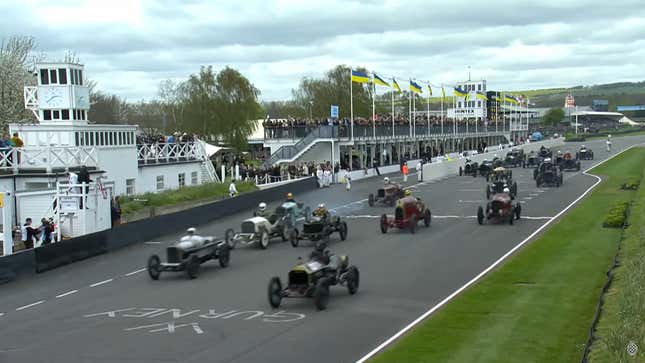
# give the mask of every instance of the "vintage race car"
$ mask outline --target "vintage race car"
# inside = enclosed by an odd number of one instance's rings
[[[518,203],[513,203],[510,195],[506,193],[498,193],[493,195],[493,196],[487,204],[485,209],[481,206],[478,207],[477,214],[477,221],[481,226],[485,221],[498,222],[507,222],[512,225],[515,219],[520,219],[521,209],[521,205]]]
[[[576,158],[580,160],[593,160],[594,158],[593,151],[590,149],[585,148],[587,147],[582,147],[577,153],[577,154]]]
[[[505,167],[516,167],[523,166],[525,162],[525,157],[524,153],[522,149],[512,149],[511,151],[507,153],[503,163],[504,168]]]
[[[512,180],[512,170],[507,169],[503,167],[497,167],[487,175],[486,180],[489,181],[495,182],[496,181],[504,181],[508,183],[509,184],[511,184]]]
[[[321,240],[328,243],[332,233],[338,232],[341,240],[343,241],[347,239],[348,230],[347,223],[338,216],[330,215],[326,218],[315,216],[303,225],[302,232],[294,234],[290,241],[293,247],[298,247],[300,240],[305,239],[315,242]]]
[[[525,164],[524,162],[523,167],[528,168],[534,168],[538,166],[543,159],[542,157],[541,157],[536,153],[532,151],[526,157]]]
[[[147,263],[147,270],[150,277],[154,280],[158,280],[162,272],[167,271],[179,272],[186,271],[188,277],[193,279],[198,276],[201,264],[210,260],[218,260],[221,267],[225,268],[229,265],[230,257],[230,249],[227,243],[221,240],[217,240],[211,236],[201,236],[194,235],[183,237],[180,241],[166,248],[167,262],[161,262],[160,256],[154,255],[150,256]]]
[[[273,213],[267,218],[257,215],[251,218],[244,220],[241,224],[241,231],[237,234],[232,228],[225,231],[225,240],[231,248],[235,248],[239,244],[248,245],[253,244],[257,244],[263,249],[267,248],[271,238],[279,237],[284,241],[293,239],[293,234],[298,234],[302,229],[304,221],[308,219],[308,215],[304,217],[299,217],[296,203],[283,203],[281,206],[277,207]],[[308,207],[304,208],[308,212]]]
[[[580,169],[580,162],[576,159],[574,159],[572,154],[573,153],[567,152],[562,155],[562,157],[557,160],[557,163],[561,170],[566,171],[579,171]]]
[[[508,188],[511,199],[515,199],[517,195],[517,182],[503,179],[499,179],[486,186],[486,199],[490,199],[491,195],[500,193],[504,193],[504,188]]]
[[[494,168],[493,163],[493,161],[489,160],[485,160],[480,164],[479,165],[478,174],[484,177],[487,177]]]
[[[471,175],[474,177],[476,177],[478,173],[479,165],[477,162],[472,162],[471,160],[467,159],[463,167],[461,165],[459,168],[459,176],[466,175]]]
[[[358,268],[349,264],[347,256],[339,256],[331,254],[321,254],[314,252],[308,261],[297,265],[288,274],[287,286],[283,287],[282,281],[277,276],[270,279],[268,286],[268,298],[270,305],[274,308],[278,308],[281,304],[283,298],[313,298],[317,310],[324,310],[328,304],[330,293],[330,286],[342,285],[347,287],[349,294],[354,295],[359,288],[360,276]]]
[[[546,185],[553,185],[559,187],[563,182],[563,176],[560,167],[556,164],[549,158],[546,158],[534,171],[534,178],[536,181],[536,186],[539,187]]]
[[[377,203],[379,203],[390,206],[393,206],[397,200],[403,197],[404,190],[401,187],[401,186],[395,183],[387,183],[384,187],[377,190],[376,197],[371,192],[368,197],[368,202],[369,206],[373,206]]]
[[[381,232],[385,234],[389,228],[409,229],[411,233],[415,233],[418,222],[423,220],[425,226],[429,227],[431,223],[431,212],[429,208],[427,208],[421,199],[410,196],[408,196],[399,200],[395,209],[395,212],[393,217],[386,214],[381,215],[380,224]]]
[[[547,158],[551,158],[553,157],[553,153],[550,149],[543,146],[542,146],[539,151],[538,154],[542,159]]]

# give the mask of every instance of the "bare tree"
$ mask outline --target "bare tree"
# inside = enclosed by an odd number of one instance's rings
[[[24,109],[23,87],[27,84],[32,84],[34,81],[33,73],[35,68],[35,63],[38,57],[34,56],[35,42],[34,38],[26,36],[12,36],[7,39],[3,39],[0,43],[0,128],[6,130],[8,122],[19,122],[28,119],[30,114]]]

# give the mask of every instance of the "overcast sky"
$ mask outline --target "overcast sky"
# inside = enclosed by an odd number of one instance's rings
[[[75,52],[86,65],[88,76],[98,82],[98,89],[132,100],[156,97],[159,82],[165,79],[183,80],[204,65],[213,65],[216,70],[228,65],[241,71],[260,89],[264,100],[288,99],[302,77],[317,77],[337,64],[364,66],[381,74],[450,84],[467,78],[469,64],[474,78],[486,78],[490,89],[510,90],[595,84],[620,81],[639,81],[645,79],[645,8],[643,0],[581,0],[499,1],[445,1],[425,0],[413,1],[261,0],[225,1],[167,0],[88,1],[70,0],[0,0],[0,39],[15,34],[35,36],[40,50],[51,60],[61,57],[68,50]]]

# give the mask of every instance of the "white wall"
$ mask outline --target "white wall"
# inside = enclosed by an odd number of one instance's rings
[[[331,142],[319,142],[313,146],[309,149],[302,155],[296,159],[296,162],[307,162],[311,161],[321,163],[324,161],[331,161]],[[339,145],[335,141],[334,146],[334,163],[339,162]]]
[[[201,162],[195,162],[193,163],[188,163],[153,166],[144,166],[140,168],[136,179],[135,190],[135,194],[142,194],[148,192],[158,192],[157,188],[157,176],[162,175],[164,176],[164,190],[175,189],[179,188],[178,174],[185,173],[185,185],[188,186],[195,185],[190,182],[192,182],[191,173],[197,171],[197,184],[201,183]],[[125,180],[124,182],[124,189],[125,187]]]
[[[134,179],[139,177],[136,145],[131,146],[115,147],[114,146],[107,148],[97,147],[99,164],[105,172],[103,175],[105,176],[104,183],[111,181],[115,182],[115,195],[121,195],[126,193],[126,179]]]

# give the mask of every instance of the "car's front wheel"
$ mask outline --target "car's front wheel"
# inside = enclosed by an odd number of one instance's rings
[[[274,277],[270,279],[268,286],[268,299],[270,304],[273,308],[277,308],[280,306],[282,298],[282,285],[279,277]]]
[[[232,249],[234,249],[236,244],[235,241],[234,237],[235,233],[233,229],[230,228],[225,231],[225,241],[228,246]]]
[[[269,248],[268,247],[270,239],[270,238],[269,234],[267,230],[263,228],[260,233],[259,246],[263,249]]]
[[[160,259],[157,255],[153,255],[149,257],[147,265],[147,270],[150,277],[154,280],[158,280],[161,274],[161,264]]]
[[[347,273],[346,277],[348,292],[352,295],[356,293],[359,287],[360,283],[360,274],[358,268],[354,266],[350,266]]]
[[[430,227],[431,223],[431,211],[428,209],[426,209],[424,213],[424,214],[423,218],[425,227]]]
[[[348,234],[348,230],[347,223],[345,222],[341,222],[340,224],[340,228],[339,232],[341,240],[344,241],[346,240]]]
[[[484,212],[482,207],[480,206],[479,205],[477,212],[477,218],[478,224],[482,225],[484,220]]]
[[[290,234],[289,239],[292,246],[293,248],[298,247],[299,243],[299,238],[297,229],[293,229]]]
[[[225,268],[229,266],[230,260],[230,248],[226,245],[224,245],[220,247],[218,255],[218,259],[220,266],[220,267]]]
[[[409,219],[408,224],[409,222],[409,227],[410,233],[414,234],[416,231],[417,224],[418,222],[416,215],[412,215]]]
[[[190,279],[194,279],[199,275],[200,265],[200,261],[198,256],[196,255],[191,255],[188,262],[187,261],[186,270],[187,274]]]
[[[329,298],[329,282],[327,278],[322,278],[318,280],[315,288],[313,296],[315,305],[318,310],[325,310],[328,304]]]
[[[380,228],[382,233],[385,234],[387,233],[388,229],[388,219],[386,214],[384,214],[381,216],[380,223]]]

